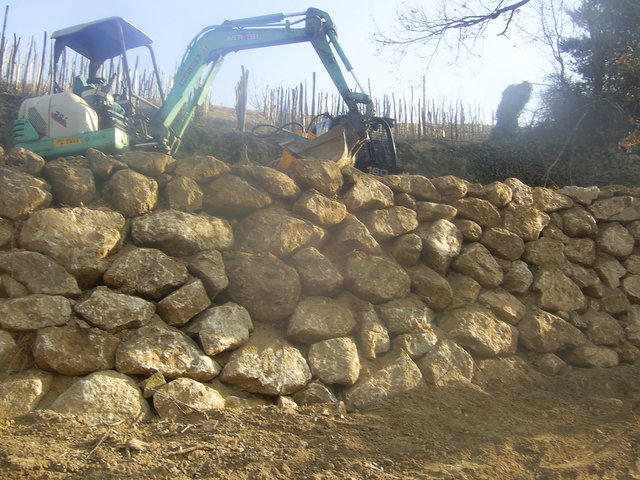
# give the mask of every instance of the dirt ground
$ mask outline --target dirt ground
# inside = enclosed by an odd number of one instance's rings
[[[640,365],[627,365],[609,369],[572,369],[562,375],[547,376],[512,360],[478,362],[475,385],[442,387],[424,386],[394,397],[363,412],[347,413],[335,405],[319,405],[290,412],[274,406],[221,410],[204,417],[190,417],[172,421],[159,419],[136,425],[86,426],[81,420],[60,417],[44,410],[16,420],[0,422],[0,478],[5,479],[240,479],[263,480],[282,479],[493,479],[640,479]]]

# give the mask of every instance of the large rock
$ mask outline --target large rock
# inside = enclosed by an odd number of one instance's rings
[[[10,332],[4,330],[0,330],[0,373],[7,373],[20,372],[26,370],[33,362],[31,354],[31,340],[30,335],[26,337],[18,336],[17,341]]]
[[[584,310],[586,307],[586,299],[579,287],[560,270],[554,267],[543,267],[538,272],[532,286],[532,290],[540,292],[539,306],[543,309],[554,311],[559,311]]]
[[[252,213],[237,224],[234,229],[237,240],[237,249],[243,251],[254,253],[270,253],[278,257],[287,257],[298,249],[307,246],[318,246],[326,234],[323,230],[309,222],[292,216],[285,211],[275,208],[265,208]]]
[[[287,172],[303,190],[315,190],[331,198],[337,196],[342,188],[344,181],[340,167],[336,162],[320,160],[306,159],[300,160],[295,158],[287,170]]]
[[[596,241],[597,246],[600,251],[622,260],[629,256],[633,251],[635,241],[630,232],[620,223],[614,222],[601,225],[599,229]]]
[[[165,191],[169,208],[173,210],[178,210],[192,213],[202,209],[204,195],[199,185],[194,179],[185,176],[181,176],[173,179],[166,184]]]
[[[492,290],[486,290],[481,293],[478,300],[480,304],[487,307],[492,310],[496,317],[503,321],[516,326],[524,316],[528,308],[518,299],[501,288]]]
[[[237,165],[233,167],[233,173],[244,178],[269,194],[273,198],[284,200],[291,200],[297,198],[300,194],[300,189],[293,179],[284,173],[270,167],[255,165]]]
[[[104,287],[97,287],[88,297],[75,303],[73,307],[74,311],[91,324],[104,330],[115,331],[125,328],[137,328],[149,322],[154,314],[156,309],[155,305],[151,302],[138,297],[120,293]]]
[[[420,370],[426,383],[438,386],[442,386],[454,383],[470,383],[473,376],[473,370],[474,364],[472,356],[463,348],[451,340],[442,340],[422,358],[417,363]]]
[[[126,236],[125,219],[119,213],[78,207],[74,208],[47,209],[33,213],[25,223],[19,237],[20,244],[23,248],[45,254],[63,266],[84,285],[92,285],[109,266],[107,257],[118,249]]]
[[[341,273],[329,259],[314,247],[308,247],[299,250],[290,258],[289,262],[297,271],[300,277],[303,291],[308,295],[317,296],[330,296],[338,292],[343,286],[344,279]]]
[[[188,277],[187,269],[183,263],[173,259],[157,249],[145,248],[136,248],[127,251],[117,257],[103,275],[104,282],[109,286],[120,290],[124,293],[135,294],[154,299],[161,298],[186,281]]]
[[[273,199],[263,191],[251,185],[243,178],[230,174],[226,174],[216,178],[202,187],[204,195],[203,208],[208,214],[229,217],[244,215],[271,204]]]
[[[121,342],[116,352],[116,369],[120,372],[132,375],[144,375],[149,376],[157,372],[162,373],[165,378],[170,379],[183,376],[202,381],[210,380],[219,374],[221,369],[220,365],[202,352],[198,347],[195,342],[182,332],[170,327],[150,325],[138,329]]]
[[[281,338],[272,331],[263,328],[254,334],[249,342],[239,349],[233,352],[225,366],[220,377],[223,382],[233,384],[247,391],[267,395],[288,395],[299,391],[310,381],[312,377],[308,364],[299,350]]]
[[[418,221],[416,216],[416,212],[405,207],[399,206],[396,206],[384,209],[376,209],[370,210],[359,215],[359,219],[363,222],[375,239],[379,242],[384,242],[415,230],[418,226]]]
[[[131,237],[138,246],[160,249],[168,255],[181,256],[191,255],[206,250],[227,250],[233,245],[233,232],[230,225],[226,220],[206,215],[197,215],[174,210],[156,212],[135,218],[131,222]]]
[[[557,352],[570,348],[574,348],[584,344],[587,340],[583,333],[578,329],[558,316],[552,314],[541,310],[535,310],[525,317],[518,326],[520,343],[530,350],[542,353]]]
[[[428,306],[436,310],[441,310],[447,307],[451,304],[453,297],[453,292],[447,280],[434,270],[422,264],[407,268],[411,283],[411,290],[418,295],[423,298]]]
[[[585,267],[591,267],[594,265],[596,258],[596,244],[591,238],[571,238],[565,246],[564,251],[565,258],[570,261],[581,265]]]
[[[448,269],[453,259],[459,255],[462,247],[463,236],[459,229],[451,222],[445,219],[441,219],[431,223],[421,225],[416,232],[421,238],[423,244],[422,257],[426,264],[440,274],[444,275]]]
[[[523,258],[527,263],[538,266],[545,265],[560,266],[566,263],[566,258],[564,254],[565,245],[559,240],[547,237],[543,237],[537,240],[526,243]]]
[[[12,419],[29,413],[36,409],[38,405],[51,386],[52,380],[52,375],[48,373],[37,370],[30,370],[18,374],[4,377],[0,379],[0,419]]]
[[[115,362],[115,352],[120,342],[119,338],[97,329],[80,328],[76,326],[68,325],[67,326],[43,328],[38,331],[33,347],[33,353],[36,364],[42,369],[70,376],[79,376],[96,371],[113,369]]]
[[[28,174],[11,169],[3,167],[0,170],[0,216],[13,220],[15,220],[35,210],[48,207],[52,201],[52,195],[50,192],[50,187],[47,183]]]
[[[5,156],[4,161],[9,166],[14,168],[19,171],[36,176],[40,174],[45,165],[45,161],[41,156],[36,153],[21,147],[13,147],[4,155],[4,149],[2,155]]]
[[[383,183],[376,177],[364,174],[356,174],[354,177],[355,182],[343,195],[342,200],[349,211],[354,212],[372,209],[381,209],[393,206],[393,191]]]
[[[466,241],[473,242],[480,241],[483,231],[482,227],[472,220],[456,218],[453,221],[453,222],[463,235],[463,237]]]
[[[618,288],[620,285],[620,280],[627,272],[623,265],[614,257],[599,252],[596,257],[593,268],[602,280],[606,286],[613,288]]]
[[[486,200],[472,197],[467,197],[453,202],[452,204],[457,210],[458,217],[471,220],[484,227],[490,228],[498,226],[501,222],[500,214],[493,204]]]
[[[343,337],[324,340],[313,344],[309,347],[308,360],[312,374],[325,384],[334,384],[350,386],[356,382],[360,373],[360,365],[357,348],[355,343],[350,337]]]
[[[332,233],[331,242],[327,245],[326,252],[330,257],[340,257],[350,253],[355,250],[363,251],[368,253],[377,254],[381,253],[381,247],[364,224],[353,215],[347,215],[344,221],[340,223]]]
[[[335,403],[338,401],[332,389],[318,380],[313,380],[302,389],[295,393],[292,397],[295,404],[304,406],[318,404]],[[279,397],[281,399],[287,397]]]
[[[387,352],[390,348],[390,339],[388,331],[379,316],[374,306],[371,303],[364,302],[354,311],[359,325],[359,333],[358,338],[359,342],[359,346],[365,358],[372,360],[376,358],[379,354]],[[640,320],[638,321],[637,332],[638,344],[640,344]]]
[[[391,242],[389,246],[389,253],[398,263],[404,266],[413,266],[419,261],[423,246],[423,242],[419,235],[412,233],[402,235]]]
[[[7,330],[14,331],[29,331],[52,326],[57,326],[66,324],[71,319],[71,305],[69,300],[62,296],[57,296],[38,294],[34,294],[28,296],[0,301],[0,327]]]
[[[389,333],[393,335],[408,333],[426,332],[431,331],[432,324],[435,319],[435,313],[416,295],[410,295],[407,297],[387,302],[378,306],[378,310],[382,319],[386,325]]]
[[[548,213],[571,208],[574,206],[574,202],[570,197],[557,192],[548,188],[540,187],[533,187],[532,191],[534,206],[541,211]]]
[[[482,244],[488,248],[492,253],[504,259],[513,261],[519,259],[524,252],[525,248],[524,241],[516,234],[504,228],[494,227],[484,231],[480,240]]]
[[[259,255],[236,252],[229,252],[224,255],[224,260],[229,281],[229,286],[227,292],[231,300],[245,307],[253,319],[265,322],[278,323],[287,319],[294,311],[300,298],[301,284],[299,276],[295,269],[276,257],[265,255]]]
[[[342,203],[332,199],[314,190],[310,190],[303,193],[292,206],[293,213],[301,216],[322,227],[327,228],[338,224],[343,221],[347,214],[346,206]]]
[[[122,423],[129,424],[146,419],[150,413],[149,405],[134,380],[126,375],[110,370],[95,372],[86,377],[78,379],[51,404],[50,409],[59,413],[82,417],[92,425],[105,424],[109,425]]]
[[[440,194],[431,181],[426,177],[419,175],[389,175],[382,177],[382,182],[389,187],[395,192],[404,193],[411,195],[419,199],[438,202],[441,198]]]
[[[622,284],[622,288],[624,292],[632,303],[640,303],[640,275],[635,275],[630,275],[623,279]]]
[[[585,206],[589,206],[592,202],[598,198],[599,192],[599,188],[595,186],[587,187],[570,186],[566,186],[558,190],[558,193],[565,195],[569,197],[573,200],[581,205]]]
[[[436,333],[433,329],[429,329],[428,331],[415,333],[407,333],[396,336],[393,341],[393,348],[397,348],[407,353],[414,361],[420,358],[430,351],[438,342],[438,337]]]
[[[191,259],[187,266],[190,273],[201,280],[210,298],[213,299],[228,286],[229,282],[226,272],[222,254],[215,250],[201,252]]]
[[[106,196],[113,208],[126,217],[133,217],[144,214],[152,210],[156,206],[158,198],[158,185],[155,180],[145,176],[130,169],[125,169],[117,172],[112,176],[106,187]]]
[[[466,305],[476,303],[479,295],[482,288],[479,283],[469,276],[451,270],[447,275],[446,279],[450,286],[452,293],[455,292],[453,296],[452,301],[448,308],[457,308]]]
[[[397,298],[402,298],[410,292],[411,280],[405,270],[396,263],[386,258],[359,252],[350,255],[347,260],[344,272],[345,284],[348,290],[361,299],[374,303],[380,303]]]
[[[216,390],[192,379],[188,378],[178,378],[158,388],[153,395],[153,404],[156,411],[160,417],[165,418],[179,417],[197,412],[198,413],[206,414],[224,407],[225,401],[221,394]]]
[[[616,196],[616,197],[595,201],[589,208],[597,221],[615,221],[628,222],[640,219],[640,202],[637,197],[627,196]]]
[[[301,300],[290,318],[287,331],[287,337],[295,341],[308,343],[329,338],[346,336],[356,327],[356,320],[347,302],[327,297],[315,297],[311,296]]]
[[[483,189],[483,193],[487,201],[488,201],[498,208],[502,208],[511,202],[513,198],[513,190],[507,185],[501,182],[496,181],[484,186]]]
[[[349,410],[361,409],[369,406],[393,394],[409,391],[419,385],[422,379],[422,374],[417,366],[405,352],[394,355],[387,355],[382,363],[369,376],[364,376],[353,386],[347,389],[344,393],[345,402]]]
[[[419,222],[429,222],[441,219],[452,220],[457,216],[457,209],[454,207],[449,205],[437,203],[420,201],[421,202],[416,202],[412,209],[415,210],[417,218]]]
[[[582,367],[590,367],[607,368],[619,365],[619,357],[615,350],[607,347],[587,343],[565,353],[561,356],[567,363]]]
[[[519,236],[526,241],[536,240],[544,228],[550,222],[550,217],[545,213],[533,207],[524,205],[520,206],[513,203],[504,208],[504,216],[503,227]]]
[[[25,286],[29,292],[36,294],[42,294],[72,296],[79,295],[81,291],[75,278],[62,266],[58,264],[45,255],[35,252],[14,250],[6,253],[0,253],[0,272],[8,275]]]
[[[176,162],[174,171],[175,175],[188,177],[193,179],[202,184],[210,181],[216,177],[228,172],[230,168],[226,163],[212,156],[198,155],[188,157]]]
[[[196,337],[204,352],[209,356],[213,356],[228,350],[236,349],[248,341],[253,328],[251,317],[245,308],[231,301],[222,305],[209,308],[200,314],[183,329],[184,332]]]
[[[533,195],[531,187],[528,186],[518,179],[513,177],[511,178],[507,178],[504,182],[512,191],[512,204],[519,206],[529,206],[533,204]]]
[[[622,344],[626,338],[624,330],[619,322],[612,316],[605,312],[599,312],[594,310],[590,310],[583,315],[583,320],[586,325],[586,329],[585,333],[588,339],[593,343],[597,345],[607,345],[612,346]]]
[[[460,255],[452,262],[452,267],[459,272],[472,277],[485,288],[494,288],[499,286],[503,280],[503,272],[500,266],[488,250],[480,243],[475,242],[467,245],[463,248]]]
[[[561,213],[563,232],[570,237],[592,237],[596,235],[598,230],[598,226],[595,219],[585,208],[579,207],[575,207]]]
[[[468,191],[468,182],[452,175],[446,175],[448,176],[437,177],[430,180],[436,188],[441,196],[442,202],[449,202],[466,196]]]
[[[477,306],[468,306],[446,312],[440,319],[440,325],[449,337],[470,351],[474,355],[486,357],[494,357],[500,355],[506,355],[515,353],[517,342],[517,331],[505,323],[497,319],[490,309],[475,305]]]
[[[56,203],[71,206],[76,206],[87,205],[94,201],[97,197],[97,193],[94,175],[90,168],[88,168],[86,161],[68,160],[54,160],[46,163],[44,170],[44,176],[51,185],[53,193]]]
[[[184,324],[211,305],[211,301],[208,296],[203,284],[199,279],[193,279],[158,302],[158,312],[162,319],[170,325],[175,326],[180,326]]]
[[[164,173],[169,165],[170,165],[176,161],[171,156],[157,152],[131,151],[123,153],[121,160],[131,168],[144,175],[151,177],[156,177]]]

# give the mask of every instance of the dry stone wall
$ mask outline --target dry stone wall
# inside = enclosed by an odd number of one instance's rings
[[[85,156],[46,161],[29,152],[14,148],[0,160],[0,372],[0,417],[15,417],[39,408],[85,416],[93,423],[133,422],[154,415],[169,417],[214,409],[276,403],[285,406],[344,401],[348,409],[366,408],[378,399],[428,383],[473,382],[475,363],[497,358],[523,358],[550,375],[577,367],[611,367],[640,357],[640,191],[622,186],[558,189],[532,188],[513,178],[483,186],[450,176],[429,179],[416,175],[372,176],[322,160],[296,160],[287,171],[252,165],[228,165],[208,155],[176,160],[164,155],[136,152],[116,158],[91,150]]]

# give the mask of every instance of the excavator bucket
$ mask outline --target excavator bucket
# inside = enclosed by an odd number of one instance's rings
[[[291,162],[294,158],[307,159],[318,159],[331,161],[336,163],[341,167],[349,165],[353,166],[355,161],[350,152],[347,142],[345,132],[345,127],[338,125],[333,127],[323,134],[317,137],[311,139],[293,140],[289,140],[280,144],[283,149],[283,154],[280,166],[287,169]]]

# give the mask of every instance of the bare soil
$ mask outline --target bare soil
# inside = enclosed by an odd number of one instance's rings
[[[59,417],[44,409],[16,420],[0,422],[0,478],[5,479],[241,479],[321,479],[640,479],[640,365],[626,365],[610,369],[571,369],[562,375],[547,376],[516,360],[478,361],[476,384],[444,387],[422,386],[405,394],[397,395],[363,412],[347,413],[337,405],[317,405],[290,412],[271,405],[246,409],[224,409],[208,415],[168,420],[162,418],[132,426],[120,425],[88,426],[79,419]]]

